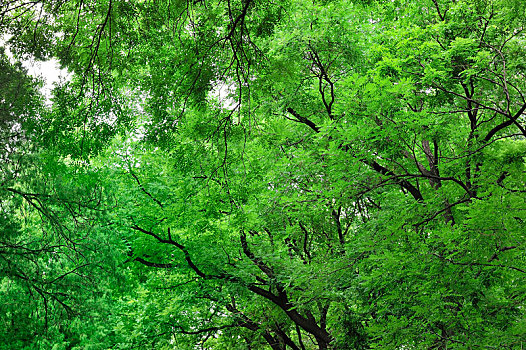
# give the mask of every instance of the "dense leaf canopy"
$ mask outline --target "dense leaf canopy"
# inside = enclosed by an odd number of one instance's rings
[[[526,344],[526,7],[522,0],[314,0],[285,0],[278,3],[258,0],[3,0],[0,4],[0,29],[5,35],[3,44],[13,55],[0,51],[0,349],[522,349]],[[49,102],[39,93],[40,82],[29,76],[19,61],[57,59],[71,76],[57,85]]]

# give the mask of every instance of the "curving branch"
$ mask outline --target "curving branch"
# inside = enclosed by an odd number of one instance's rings
[[[285,117],[288,119],[300,123],[304,124],[308,126],[317,133],[319,133],[320,129],[317,125],[310,120],[302,116],[293,109],[289,107],[287,111],[295,117],[296,119]],[[418,188],[417,188],[406,180],[397,180],[397,182],[401,187],[409,192],[413,197],[416,201],[422,202],[424,199],[421,193]],[[372,169],[381,174],[393,177],[397,177],[395,173],[385,167],[381,165],[375,161],[364,159],[360,159],[361,162],[371,167]],[[347,149],[343,146],[339,146],[345,150]]]
[[[149,192],[146,190],[142,184],[137,176],[130,169],[129,171],[130,175],[134,178],[138,185],[141,190],[149,197],[159,206],[162,208],[163,208],[163,204]]]
[[[526,108],[526,102],[514,116],[506,115],[509,119],[506,121],[498,125],[489,131],[487,135],[485,136],[484,141],[486,142],[490,141],[493,136],[498,132],[503,129],[513,124],[517,126],[524,136],[526,136],[526,131],[518,121],[518,118],[525,112]]]
[[[188,265],[198,276],[204,279],[221,279],[225,277],[224,275],[210,275],[205,273],[196,266],[191,257],[190,254],[185,246],[173,240],[171,236],[170,229],[168,229],[168,239],[163,239],[158,235],[151,231],[142,228],[136,225],[131,226],[132,229],[143,233],[153,237],[159,242],[164,244],[168,244],[174,246],[180,250],[183,254]],[[168,265],[166,264],[157,264],[160,265]],[[166,267],[164,266],[155,266],[158,267]]]

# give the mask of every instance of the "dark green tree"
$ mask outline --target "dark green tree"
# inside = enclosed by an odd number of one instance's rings
[[[1,9],[1,26],[12,35],[9,42],[17,56],[56,57],[73,73],[72,81],[57,89],[50,111],[38,121],[45,154],[63,164],[50,175],[58,185],[84,171],[83,190],[73,193],[88,204],[93,192],[84,189],[105,189],[103,199],[86,208],[88,212],[111,208],[91,221],[96,228],[85,235],[69,214],[48,223],[51,230],[71,227],[73,245],[83,237],[107,239],[111,247],[94,255],[111,260],[121,252],[119,271],[127,277],[128,288],[111,289],[116,296],[105,332],[125,336],[112,338],[114,348],[321,349],[521,349],[525,335],[525,151],[525,6],[519,1],[490,0],[360,1],[287,1],[278,4],[260,1],[91,1],[6,2]],[[54,202],[57,208],[67,208],[66,201]]]

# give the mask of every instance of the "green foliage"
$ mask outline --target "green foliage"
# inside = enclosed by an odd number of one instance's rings
[[[0,5],[0,27],[12,35],[8,43],[17,57],[56,58],[73,73],[71,80],[56,87],[49,107],[43,107],[34,82],[2,54],[0,82],[7,82],[0,102],[6,165],[2,167],[0,266],[0,322],[6,327],[0,342],[17,348],[296,349],[522,349],[525,337],[525,208],[526,113],[524,6],[520,1],[481,0],[371,1],[289,1],[278,3],[259,1],[52,1],[28,3],[15,1]],[[17,126],[27,135],[15,141],[9,130]]]

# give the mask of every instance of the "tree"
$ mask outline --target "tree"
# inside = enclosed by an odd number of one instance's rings
[[[2,152],[0,199],[0,289],[1,293],[0,304],[0,349],[68,347],[83,346],[87,344],[101,344],[111,339],[108,333],[94,327],[83,327],[81,321],[88,319],[97,319],[102,323],[102,317],[109,314],[108,282],[119,275],[108,272],[115,259],[116,242],[100,227],[104,221],[103,207],[98,204],[105,198],[97,172],[78,166],[72,166],[71,161],[59,156],[45,140],[46,119],[49,115],[43,104],[43,99],[38,90],[39,82],[28,76],[20,63],[12,63],[2,49],[0,53],[0,141]]]
[[[76,74],[71,84],[58,89],[49,122],[72,127],[62,134],[51,128],[48,146],[105,174],[92,180],[112,194],[110,217],[96,218],[101,225],[110,224],[112,234],[125,244],[122,270],[131,288],[118,291],[121,300],[114,304],[114,331],[129,335],[117,341],[120,347],[194,348],[351,349],[416,349],[521,348],[525,332],[524,297],[524,196],[525,134],[524,61],[524,7],[520,2],[491,0],[354,2],[343,0],[308,2],[293,0],[278,4],[256,1],[140,2],[80,2],[66,1],[41,3],[43,16],[17,0],[5,5],[3,25],[15,35],[10,41],[19,53],[56,56]]]

